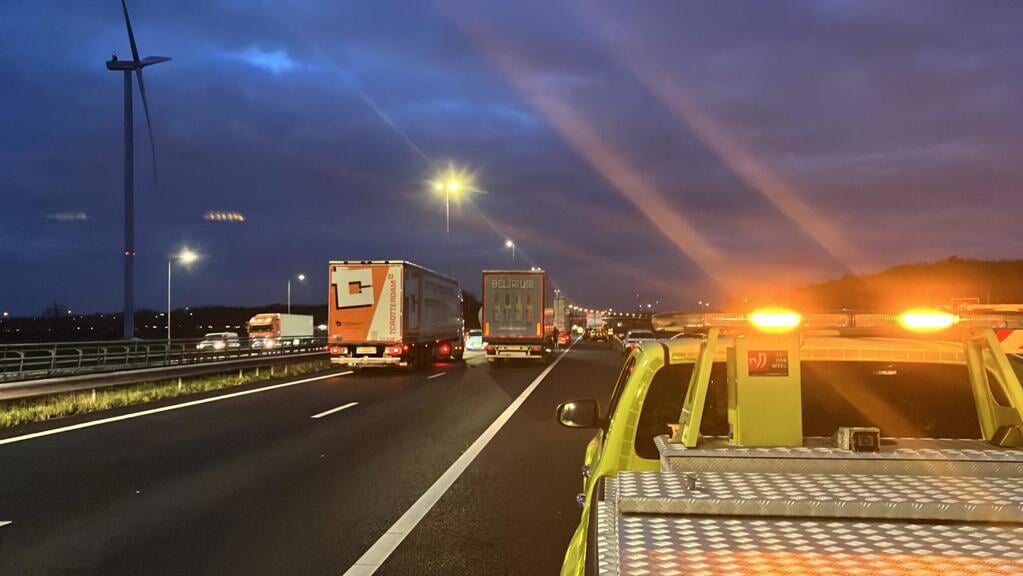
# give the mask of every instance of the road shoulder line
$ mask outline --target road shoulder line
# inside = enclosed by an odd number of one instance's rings
[[[197,400],[104,418],[8,438],[0,439],[0,446],[33,439],[116,422],[184,408],[258,393],[345,375],[352,374],[352,370],[339,373],[334,373],[287,382],[205,398]]]

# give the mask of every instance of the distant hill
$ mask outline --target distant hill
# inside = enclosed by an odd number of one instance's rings
[[[1023,303],[1023,260],[1005,260],[989,261],[953,257],[942,261],[901,265],[873,274],[861,276],[850,275],[834,280],[808,286],[796,290],[780,300],[804,310],[865,309],[899,310],[914,306],[948,305],[955,298],[976,297],[983,303]]]

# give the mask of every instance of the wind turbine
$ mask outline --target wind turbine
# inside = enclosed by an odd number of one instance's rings
[[[134,335],[134,164],[132,71],[136,75],[145,114],[155,180],[156,180],[156,166],[155,145],[142,71],[144,67],[168,61],[170,57],[148,57],[140,60],[125,1],[121,0],[123,12],[132,54],[132,60],[119,60],[115,53],[106,64],[107,70],[123,72],[124,86],[124,152],[125,156],[124,173],[125,230],[124,267],[124,292],[123,337],[131,339]]]

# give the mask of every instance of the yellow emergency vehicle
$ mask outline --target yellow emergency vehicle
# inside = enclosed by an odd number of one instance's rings
[[[581,520],[565,556],[562,575],[827,573],[836,574],[882,572],[1023,574],[1023,389],[1020,384],[1023,362],[1003,352],[997,334],[1022,327],[1017,316],[990,314],[968,316],[917,309],[899,314],[801,314],[773,308],[748,314],[662,314],[652,318],[655,329],[693,336],[645,343],[627,357],[605,413],[593,398],[566,402],[557,408],[562,425],[597,430],[584,456]]]

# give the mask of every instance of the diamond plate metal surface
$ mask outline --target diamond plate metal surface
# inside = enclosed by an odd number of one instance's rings
[[[731,473],[705,472],[695,473],[621,472],[617,478],[617,506],[619,513],[696,514],[746,516],[821,517],[994,522],[1023,522],[1023,480],[1011,478],[948,477],[829,474]]]
[[[857,575],[916,574],[921,575],[966,574],[1023,575],[1023,527],[1000,527],[953,524],[874,523],[846,520],[755,519],[727,517],[626,515],[619,518],[619,533],[602,535],[601,547],[620,547],[619,565],[599,574],[673,575],[764,574],[802,574]]]
[[[685,472],[689,471],[857,474],[910,474],[914,475],[1012,477],[1023,476],[1023,450],[995,447],[981,440],[929,439],[888,439],[879,452],[853,452],[832,447],[829,438],[807,438],[804,447],[736,447],[728,444],[727,438],[703,438],[697,448],[688,448],[668,441],[668,436],[654,438],[661,455],[661,468],[666,471]]]

